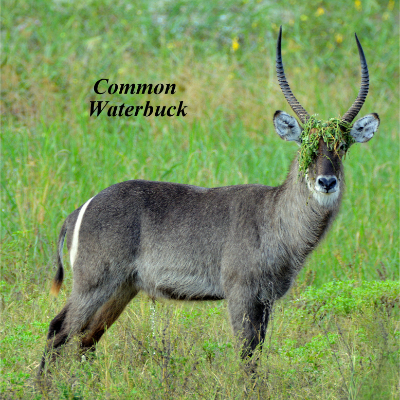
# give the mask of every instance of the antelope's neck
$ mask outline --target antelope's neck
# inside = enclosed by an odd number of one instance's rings
[[[278,209],[276,222],[279,233],[301,259],[305,258],[318,244],[326,232],[333,221],[339,210],[341,199],[341,193],[338,197],[336,201],[328,206],[321,205],[314,196],[307,183],[306,178],[298,174],[298,161],[297,157],[292,164],[286,180],[280,188],[277,211]]]

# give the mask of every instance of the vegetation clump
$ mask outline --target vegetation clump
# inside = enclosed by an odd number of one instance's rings
[[[339,151],[341,149],[345,151],[354,143],[354,140],[350,133],[351,124],[348,123],[338,118],[332,118],[325,122],[317,119],[315,115],[311,115],[308,119],[303,128],[303,131],[301,135],[301,146],[299,156],[299,173],[305,175],[310,165],[316,157],[318,152],[319,142],[321,138],[328,146],[329,150]]]

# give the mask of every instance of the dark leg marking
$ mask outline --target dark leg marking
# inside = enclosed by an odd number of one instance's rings
[[[44,354],[43,354],[41,362],[38,373],[39,377],[42,373],[45,365],[46,360],[46,356],[52,349],[56,349],[67,342],[68,338],[68,331],[66,328],[66,318],[69,310],[70,304],[68,303],[57,316],[51,321],[47,337],[47,342]],[[57,354],[56,352],[53,356],[53,361]]]

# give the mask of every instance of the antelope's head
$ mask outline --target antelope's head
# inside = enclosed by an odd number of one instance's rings
[[[319,121],[314,116],[310,116],[297,100],[292,92],[285,76],[282,60],[281,49],[282,28],[281,26],[277,43],[276,67],[279,84],[284,95],[289,104],[301,122],[302,127],[295,118],[282,111],[276,111],[274,117],[274,126],[279,136],[285,140],[297,142],[300,146],[299,159],[299,173],[304,175],[309,188],[316,200],[322,205],[328,206],[334,204],[339,196],[343,174],[342,158],[353,143],[357,142],[362,143],[370,140],[378,128],[380,120],[377,113],[369,114],[358,120],[353,124],[354,119],[363,105],[367,96],[369,87],[369,77],[367,64],[362,47],[356,35],[355,36],[358,48],[361,65],[361,87],[357,97],[353,104],[341,119],[332,119],[328,121]]]

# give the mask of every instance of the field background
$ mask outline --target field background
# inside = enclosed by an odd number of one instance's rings
[[[321,1],[146,1],[5,0],[1,14],[1,251],[0,398],[137,399],[393,399],[399,396],[399,281],[399,2],[391,0]],[[297,98],[310,113],[318,113],[322,119],[344,115],[359,91],[360,68],[354,32],[360,37],[370,69],[370,93],[358,117],[374,111],[380,114],[381,126],[372,141],[352,147],[345,161],[347,187],[341,212],[327,237],[309,259],[292,292],[276,305],[256,378],[248,380],[239,361],[224,302],[185,303],[153,302],[139,294],[100,342],[96,357],[90,362],[77,362],[75,346],[68,346],[53,371],[46,390],[35,388],[35,377],[50,320],[60,311],[71,289],[72,276],[66,256],[66,282],[57,300],[48,295],[55,269],[56,238],[65,217],[92,196],[112,184],[134,178],[178,182],[210,187],[246,183],[281,184],[298,147],[281,140],[273,130],[272,117],[276,109],[290,111],[275,78],[275,46],[279,26],[283,24],[283,53],[286,75]],[[89,117],[89,100],[109,100],[111,104],[143,105],[149,99],[153,105],[176,105],[182,100],[188,107],[187,117]],[[96,95],[92,87],[99,78],[108,78],[110,83],[176,83],[176,95]]]

